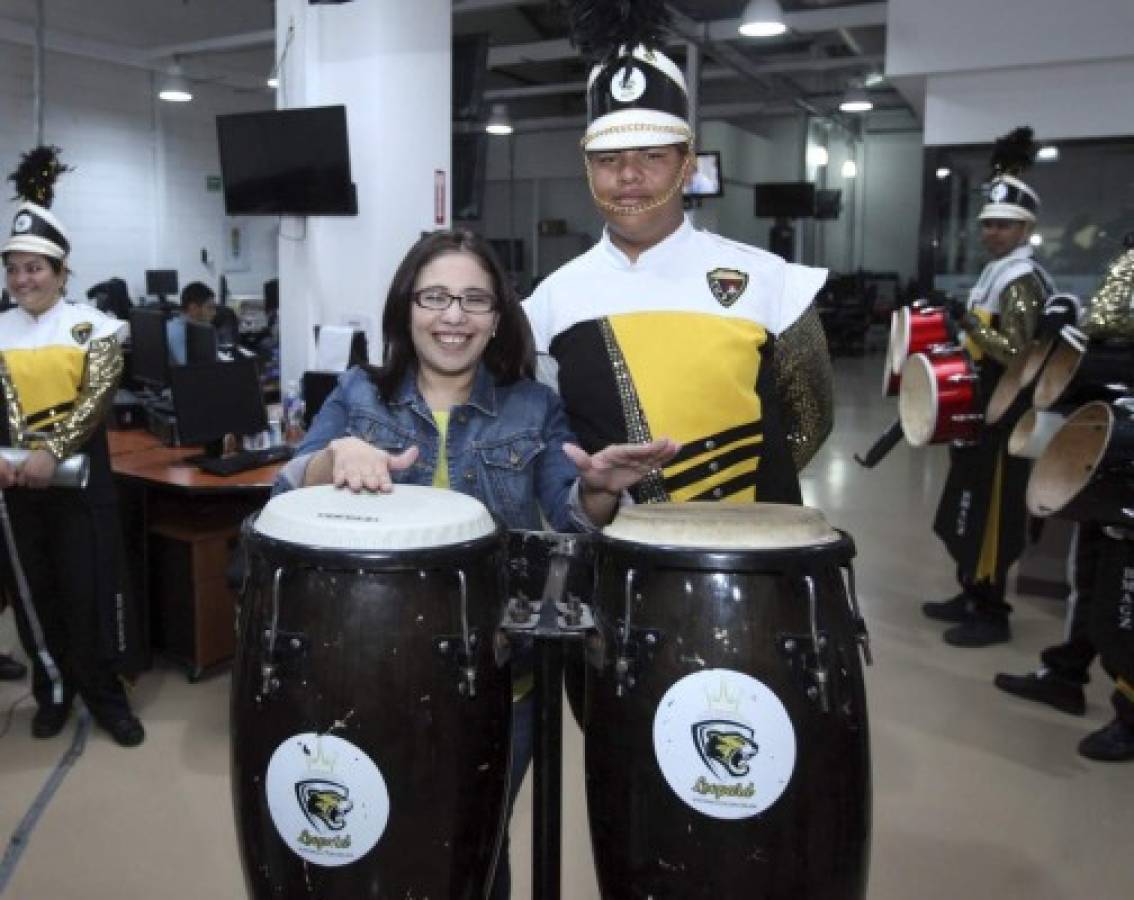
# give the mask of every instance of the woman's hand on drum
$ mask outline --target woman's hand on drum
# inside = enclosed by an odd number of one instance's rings
[[[612,518],[622,491],[638,483],[651,471],[665,465],[680,451],[680,445],[668,438],[661,438],[647,443],[610,445],[592,456],[576,445],[568,443],[563,445],[564,452],[580,471],[580,499],[587,516],[596,524],[604,524]]]
[[[49,486],[54,475],[57,465],[57,459],[48,451],[41,448],[32,451],[18,469],[16,477],[16,484],[20,486],[35,489],[42,489]]]
[[[328,454],[330,481],[335,487],[345,487],[356,493],[364,490],[374,492],[390,492],[393,488],[391,472],[407,469],[416,461],[419,452],[417,447],[411,447],[397,454],[390,454],[354,436],[332,440],[323,452]]]

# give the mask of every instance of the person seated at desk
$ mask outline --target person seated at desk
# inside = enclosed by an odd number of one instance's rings
[[[200,282],[193,282],[185,286],[181,293],[181,314],[165,323],[170,360],[172,365],[185,365],[187,360],[186,337],[186,321],[211,324],[216,316],[217,308],[215,293],[206,285]]]

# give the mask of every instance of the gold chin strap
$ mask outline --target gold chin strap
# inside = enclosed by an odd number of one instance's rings
[[[687,149],[684,162],[676,177],[675,181],[658,199],[641,205],[629,207],[610,203],[599,198],[594,187],[590,159],[588,155],[584,154],[585,167],[587,175],[588,185],[595,204],[601,209],[614,215],[635,215],[656,209],[665,205],[682,189],[690,167],[691,163],[695,161],[696,156],[690,143]]]

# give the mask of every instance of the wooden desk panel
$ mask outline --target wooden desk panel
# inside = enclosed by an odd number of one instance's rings
[[[135,552],[129,554],[131,577],[147,620],[141,628],[172,656],[186,664],[192,680],[206,669],[229,660],[234,652],[235,596],[226,581],[226,568],[243,519],[266,503],[280,463],[226,477],[207,474],[185,459],[202,451],[193,447],[167,448],[151,435],[141,431],[111,431],[110,438],[112,468],[118,480],[128,544]]]

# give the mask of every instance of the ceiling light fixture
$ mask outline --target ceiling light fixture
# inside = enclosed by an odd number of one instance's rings
[[[748,37],[773,37],[781,35],[787,31],[782,8],[777,0],[749,0],[742,13],[738,30],[741,35]]]
[[[1047,145],[1040,148],[1037,153],[1037,159],[1041,161],[1051,162],[1058,161],[1060,157],[1060,152],[1058,147],[1053,145]]]
[[[491,112],[484,129],[489,134],[501,136],[511,135],[514,130],[508,111],[507,105],[503,103],[494,103],[491,107]]]
[[[873,109],[873,104],[866,92],[862,87],[851,87],[844,96],[839,106],[840,111],[850,113],[864,113]]]
[[[816,168],[826,166],[829,161],[829,154],[827,148],[819,145],[809,145],[806,152],[806,161],[808,165]]]
[[[189,102],[194,98],[189,83],[185,77],[179,63],[175,60],[163,77],[158,92],[159,99],[169,102]]]
[[[951,174],[951,169],[947,167],[940,167],[936,169],[935,175],[938,180],[944,180],[948,178]]]

